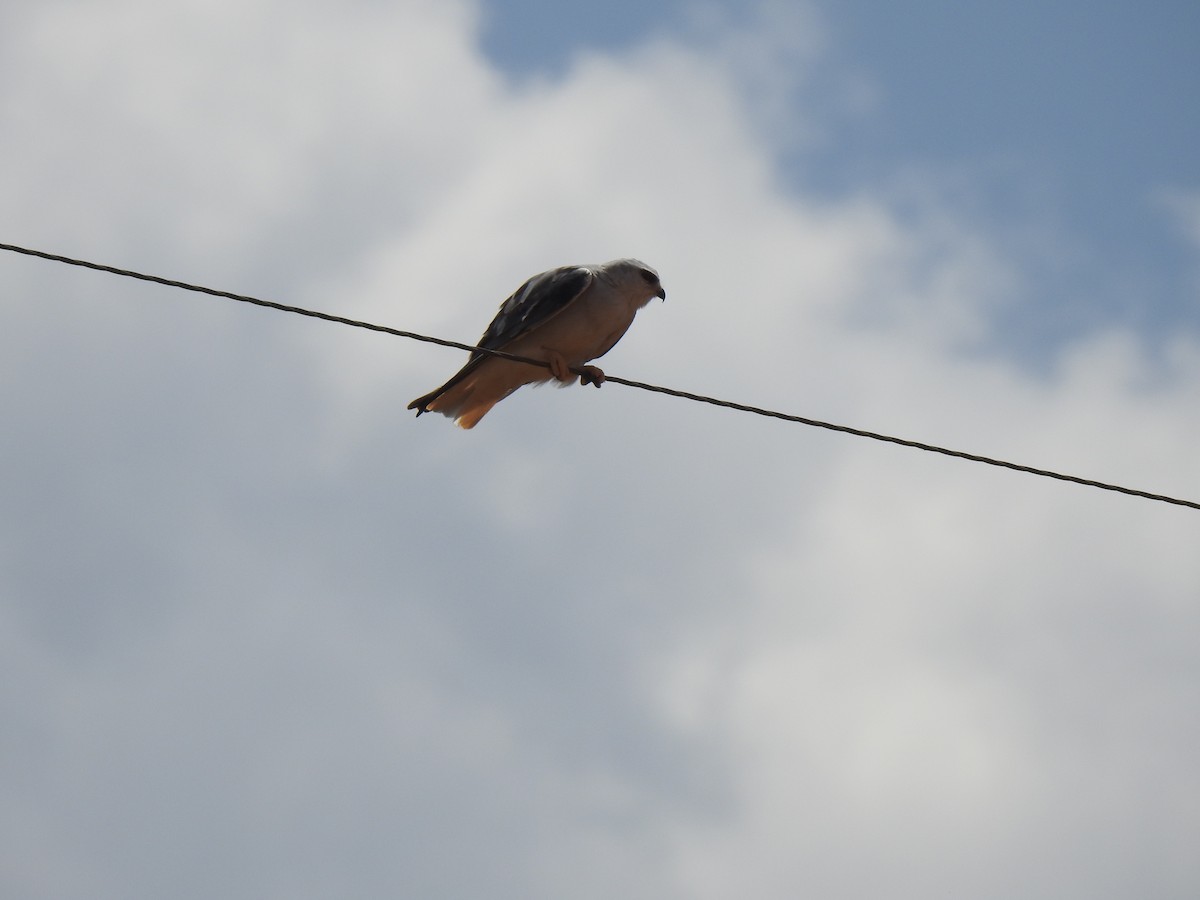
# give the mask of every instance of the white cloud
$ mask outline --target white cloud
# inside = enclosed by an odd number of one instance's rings
[[[1114,896],[1183,894],[1198,882],[1186,834],[1196,833],[1196,514],[612,386],[600,391],[519,391],[469,435],[402,409],[461,361],[454,352],[9,258],[0,358],[9,474],[1,501],[2,712],[13,736],[0,762],[9,802],[0,817],[0,866],[19,895],[326,895],[332,891],[488,896],[994,895]],[[612,372],[1170,493],[1196,494],[1200,345],[1186,332],[1159,350],[1128,333],[1081,334],[1043,374],[982,354],[993,307],[1022,271],[979,223],[929,197],[916,215],[871,194],[818,202],[782,187],[779,141],[820,125],[785,103],[816,47],[761,24],[580,58],[559,82],[511,83],[478,54],[475,10],[466,4],[178,5],[46,5],[9,18],[0,109],[16,163],[0,174],[5,239],[108,257],[114,262],[457,339],[473,339],[505,294],[540,267],[634,253],[661,269],[670,301],[648,308],[605,364]],[[786,108],[800,121],[775,131],[762,111]]]

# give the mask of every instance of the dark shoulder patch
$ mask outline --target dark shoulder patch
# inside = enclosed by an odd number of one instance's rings
[[[589,269],[579,266],[567,266],[544,272],[531,278],[501,304],[499,311],[480,339],[478,345],[490,349],[499,349],[524,333],[548,320],[576,299],[590,284],[594,276]],[[477,350],[472,356],[479,355]]]

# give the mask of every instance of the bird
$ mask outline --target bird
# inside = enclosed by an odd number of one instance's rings
[[[665,301],[666,294],[656,270],[637,259],[623,258],[596,265],[561,266],[531,277],[502,303],[496,315],[479,340],[477,346],[543,361],[548,367],[502,359],[475,348],[466,364],[443,385],[411,402],[407,408],[416,410],[417,417],[429,411],[443,414],[465,430],[472,428],[499,402],[526,384],[541,384],[556,379],[560,386],[574,384],[578,371],[580,382],[598,387],[606,380],[602,369],[585,364],[604,355],[621,339],[633,322],[636,313],[656,297]]]

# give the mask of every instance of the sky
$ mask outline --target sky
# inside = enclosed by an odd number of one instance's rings
[[[769,898],[1184,898],[1200,891],[1200,513],[632,389],[521,389],[469,432],[404,407],[458,369],[462,352],[1,252],[0,289],[0,893],[23,898],[228,897]],[[532,274],[559,265],[636,255],[659,270],[669,299],[649,305],[601,365],[612,374],[1198,501],[1200,496],[1200,304],[1199,15],[1193,3],[906,3],[840,2],[580,5],[418,0],[333,3],[54,1],[0,7],[0,241],[452,339],[474,341],[503,299]]]

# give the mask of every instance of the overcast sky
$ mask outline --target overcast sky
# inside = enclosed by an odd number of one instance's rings
[[[880,898],[1192,898],[1200,883],[1200,513],[624,388],[518,391],[469,433],[404,408],[459,367],[463,353],[0,252],[0,892],[7,898]],[[649,305],[602,365],[611,373],[1195,500],[1200,489],[1200,9],[1192,2],[907,3],[556,3],[48,0],[0,6],[0,240],[467,342],[479,336],[501,300],[530,275],[553,266],[635,255],[659,269],[670,299]]]

